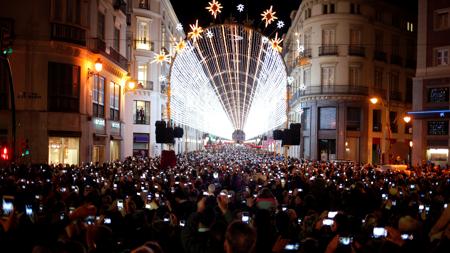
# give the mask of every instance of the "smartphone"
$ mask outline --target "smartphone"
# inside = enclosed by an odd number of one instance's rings
[[[324,219],[322,223],[323,226],[332,226],[334,224],[334,220],[330,219]]]
[[[122,199],[118,199],[117,202],[117,207],[119,211],[123,210],[123,200]]]
[[[284,249],[286,251],[298,251],[300,245],[298,244],[300,243],[290,243],[286,244],[286,245]]]
[[[209,196],[208,192],[204,191],[203,194],[203,196]]]
[[[65,219],[65,214],[66,213],[62,212],[60,214],[60,219],[61,221]]]
[[[25,212],[27,216],[31,216],[33,215],[33,211],[32,206],[31,204],[26,204],[25,207]]]
[[[165,222],[169,222],[170,220],[170,219],[166,217],[167,218],[163,218],[164,223]]]
[[[343,245],[347,245],[346,246],[351,244],[353,242],[353,238],[351,237],[339,237],[339,244]]]
[[[179,225],[181,226],[179,227],[184,227],[185,225],[185,220],[180,220]]]
[[[301,224],[302,220],[303,219],[298,218],[297,220],[298,224]]]
[[[376,238],[385,238],[387,235],[387,230],[383,227],[374,227],[373,230],[373,237]]]
[[[111,224],[111,218],[107,217],[105,217],[104,220],[104,224]]]
[[[412,234],[401,234],[401,238],[404,240],[413,240],[414,238]]]
[[[93,216],[87,216],[85,219],[86,224],[91,225],[93,225],[95,221],[95,217]]]
[[[336,211],[329,211],[328,214],[328,218],[332,219],[336,216],[338,212]]]
[[[419,211],[422,211],[424,209],[424,205],[419,205]]]
[[[2,206],[3,212],[3,216],[7,217],[8,216],[12,213],[14,208],[13,204],[14,198],[13,196],[5,196],[7,195],[3,196]]]
[[[248,212],[243,212],[242,215],[242,222],[243,222],[247,224],[249,223],[250,217]]]

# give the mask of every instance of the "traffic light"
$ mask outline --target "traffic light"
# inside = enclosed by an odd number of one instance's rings
[[[30,152],[29,141],[30,140],[26,139],[24,144],[22,144],[22,150],[21,155],[22,157],[30,155]]]
[[[1,160],[9,160],[9,149],[6,147],[2,147],[1,150]]]

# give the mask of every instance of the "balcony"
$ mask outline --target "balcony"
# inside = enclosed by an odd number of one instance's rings
[[[416,69],[416,60],[414,59],[407,59],[405,65],[406,68],[412,69]]]
[[[398,91],[390,91],[389,98],[391,100],[398,101],[402,102],[400,101],[403,101],[402,97],[402,93]]]
[[[298,93],[300,94],[294,94],[294,97],[313,95],[319,95],[328,94],[332,95],[337,94],[362,95],[369,95],[369,87],[362,86],[344,85],[323,85],[319,86],[309,86],[304,90],[299,90]]]
[[[115,63],[123,69],[126,70],[128,69],[128,60],[127,58],[123,56],[113,48],[109,46],[109,53],[106,52],[106,44],[102,39],[98,38],[93,38],[89,40],[89,48],[93,53],[100,54],[104,56]]]
[[[401,56],[394,54],[391,55],[390,63],[393,64],[401,66],[402,64],[402,60]]]
[[[139,80],[137,82],[137,89],[146,90],[148,90],[152,91],[153,89],[153,81],[149,81]]]
[[[350,45],[348,51],[349,49],[348,53],[349,55],[356,56],[364,57],[365,55],[365,47],[353,45]]]
[[[150,6],[148,0],[140,0],[139,3],[139,5],[138,5],[140,9],[143,9],[150,10]]]
[[[152,41],[147,40],[146,38],[141,39],[137,39],[136,37],[135,44],[135,49],[140,50],[154,51],[154,42]]]
[[[387,60],[386,53],[382,51],[379,51],[375,50],[374,53],[374,60],[380,61],[387,62]]]
[[[299,53],[299,58],[311,58],[312,56],[312,52],[310,48],[306,49],[303,50],[303,51]]]
[[[149,125],[150,123],[150,116],[148,115],[143,116],[145,117],[140,117],[140,116],[137,111],[133,116],[133,120],[134,124],[136,124]]]
[[[86,46],[86,29],[71,25],[58,23],[51,23],[51,32],[50,37],[51,35],[51,40],[61,41],[75,44],[83,46]]]
[[[319,56],[325,56],[334,55],[338,55],[338,47],[335,45],[324,45],[319,47]]]

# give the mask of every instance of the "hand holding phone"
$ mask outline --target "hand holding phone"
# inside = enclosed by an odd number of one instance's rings
[[[2,205],[3,215],[4,217],[8,217],[13,211],[14,210],[14,206],[13,204],[14,198],[13,196],[9,196],[5,195],[4,197],[3,195]]]

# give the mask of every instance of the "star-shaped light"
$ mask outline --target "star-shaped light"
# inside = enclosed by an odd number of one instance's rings
[[[155,55],[153,60],[152,63],[157,63],[170,62],[170,55],[165,53],[165,51],[163,50],[161,50],[160,53]]]
[[[223,7],[220,3],[215,0],[212,0],[214,1],[208,3],[209,5],[209,6],[205,8],[216,18],[216,17],[218,13],[221,13],[221,10]]]
[[[183,29],[183,25],[180,23],[179,22],[176,26],[176,30],[178,31],[182,31]]]
[[[288,84],[292,84],[294,81],[295,80],[294,77],[290,76],[287,78],[287,80]]]
[[[162,75],[159,77],[159,81],[161,82],[165,82],[166,80],[166,76]]]
[[[280,45],[283,40],[284,39],[278,38],[278,34],[277,32],[275,38],[271,40],[272,47],[273,49],[279,51],[277,52],[281,52],[282,51],[282,47]]]
[[[280,20],[280,21],[277,22],[277,28],[280,29],[284,27],[285,26],[284,22]]]
[[[179,53],[186,47],[186,43],[180,36],[180,39],[178,43],[176,43],[175,48],[176,52]]]
[[[202,37],[201,33],[203,32],[203,28],[199,26],[198,25],[198,21],[197,19],[195,25],[191,24],[190,26],[192,31],[188,33],[188,37],[193,39],[195,43],[198,38],[202,38]]]
[[[306,90],[306,86],[303,84],[301,84],[299,88],[301,89],[299,90]]]
[[[239,12],[243,12],[244,10],[244,5],[243,4],[239,4],[238,6],[237,4],[237,9]]]
[[[266,44],[269,40],[268,37],[263,36],[262,39],[262,43]]]
[[[207,38],[211,39],[214,35],[212,31],[211,30],[207,30],[206,35]]]
[[[270,6],[270,8],[264,11],[261,15],[263,17],[262,20],[263,21],[265,21],[265,25],[266,27],[270,24],[275,20],[278,19],[275,15],[277,13],[273,11],[273,6]]]

